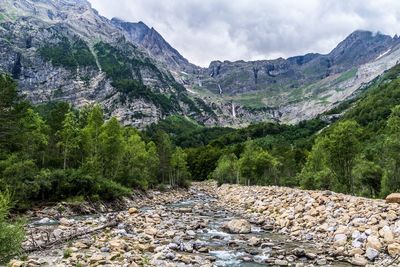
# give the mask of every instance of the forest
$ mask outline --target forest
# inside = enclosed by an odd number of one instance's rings
[[[189,187],[191,180],[215,179],[219,184],[236,183],[244,185],[273,185],[326,190],[373,198],[382,198],[392,192],[400,190],[400,67],[396,66],[374,81],[356,98],[315,119],[292,125],[263,122],[240,129],[217,127],[207,128],[185,117],[171,116],[140,131],[132,127],[124,126],[114,117],[107,117],[100,106],[94,105],[78,109],[65,102],[53,102],[34,106],[18,95],[18,84],[8,75],[0,75],[0,242],[9,244],[0,250],[0,262],[4,262],[17,251],[24,236],[23,222],[19,220],[9,221],[10,211],[20,212],[36,206],[61,201],[72,202],[95,201],[108,201],[130,195],[134,189],[145,191],[151,188],[164,191],[167,187]],[[326,118],[335,113],[341,113],[340,118],[333,122]]]

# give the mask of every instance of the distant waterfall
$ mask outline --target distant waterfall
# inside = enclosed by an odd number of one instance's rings
[[[232,102],[232,115],[235,119],[236,117],[235,104]]]
[[[220,85],[221,84],[218,84],[219,92],[220,95],[222,95],[222,89]]]

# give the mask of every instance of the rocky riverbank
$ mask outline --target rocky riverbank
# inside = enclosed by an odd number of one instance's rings
[[[190,190],[176,190],[162,193],[155,191],[124,200],[122,206],[130,207],[120,211],[113,211],[111,206],[104,205],[104,211],[88,215],[77,215],[73,209],[67,208],[64,213],[56,207],[37,210],[31,213],[35,218],[27,227],[28,233],[25,247],[29,249],[42,247],[42,249],[31,252],[25,258],[12,261],[11,266],[166,266],[298,266],[398,266],[390,255],[395,256],[398,250],[400,228],[398,204],[387,204],[383,201],[363,199],[330,192],[317,192],[275,187],[246,187],[227,185],[217,188],[214,182],[193,183]]]
[[[331,257],[338,259],[348,259],[351,264],[361,266],[369,265],[374,266],[400,266],[400,223],[400,205],[395,203],[387,203],[383,200],[374,200],[340,194],[328,191],[309,191],[278,187],[245,187],[234,185],[223,185],[217,191],[221,206],[227,209],[236,211],[249,220],[267,229],[273,229],[280,233],[287,234],[293,240],[298,241],[307,240],[320,246],[321,251],[325,251]]]

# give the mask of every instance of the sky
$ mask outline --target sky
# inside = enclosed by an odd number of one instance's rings
[[[192,63],[206,67],[212,60],[252,60],[271,59],[305,54],[310,52],[327,53],[331,50],[350,33],[357,29],[368,30],[393,35],[400,32],[400,0],[394,0],[219,0],[89,0],[94,8],[98,10],[100,14],[109,18],[116,17],[133,22],[143,21],[150,27],[154,27],[170,44]]]

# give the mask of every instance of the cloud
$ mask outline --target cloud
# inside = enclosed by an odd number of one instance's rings
[[[99,0],[89,0],[100,13],[108,18],[119,17],[125,20],[134,22],[141,21],[154,28],[175,48],[190,61],[201,66],[207,66],[211,60],[248,60],[269,59],[279,57],[287,57],[312,52],[327,53],[349,34],[357,29],[376,31],[392,35],[396,34],[400,28],[400,0],[349,0],[345,1],[329,0],[234,0],[121,0],[117,1]]]

